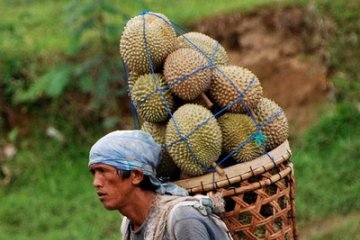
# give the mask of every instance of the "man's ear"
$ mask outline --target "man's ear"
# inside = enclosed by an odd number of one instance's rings
[[[132,183],[135,185],[141,184],[139,183],[143,180],[144,176],[143,172],[137,169],[136,169],[132,171],[131,174]]]

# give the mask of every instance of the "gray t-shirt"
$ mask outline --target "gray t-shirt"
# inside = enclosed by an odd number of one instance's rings
[[[206,239],[213,240],[224,239],[228,239],[226,233],[215,224],[212,219],[207,216],[200,213],[197,209],[190,205],[183,205],[185,206],[180,206],[175,209],[172,215],[172,223],[173,231],[176,240],[199,240]],[[130,222],[130,240],[144,240],[144,234],[146,230],[148,221],[150,220],[153,214],[153,211],[147,219],[137,231],[133,231]],[[170,240],[168,228],[165,233],[163,240]]]

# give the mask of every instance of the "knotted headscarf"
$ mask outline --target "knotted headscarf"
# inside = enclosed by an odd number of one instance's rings
[[[90,151],[88,167],[89,166],[95,163],[101,163],[106,164],[120,170],[133,170],[137,169],[142,171],[145,175],[149,176],[150,181],[156,188],[156,192],[160,194],[167,194],[181,196],[185,196],[189,193],[184,189],[175,184],[169,183],[162,183],[156,176],[156,168],[158,164],[161,150],[161,146],[155,142],[151,135],[141,130],[119,130],[110,133],[99,139],[92,147]]]

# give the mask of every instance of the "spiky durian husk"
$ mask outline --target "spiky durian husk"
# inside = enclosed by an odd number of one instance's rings
[[[207,90],[210,85],[211,77],[213,68],[209,66],[208,60],[200,53],[192,49],[188,48],[179,49],[169,55],[166,59],[163,72],[166,82],[170,85],[170,89],[175,95],[184,100],[188,101],[193,100],[198,97],[201,93]]]
[[[224,65],[228,64],[229,60],[228,61],[228,56],[225,49],[221,46],[219,42],[208,36],[202,33],[196,32],[189,32],[182,35],[177,38],[177,44],[178,48],[191,48],[197,51],[201,51],[201,53],[206,55],[207,58],[213,60],[214,64],[219,65]]]
[[[259,156],[264,152],[264,148],[262,144],[257,144],[253,139],[245,143],[252,135],[256,134],[257,130],[256,126],[252,119],[248,116],[244,114],[230,113],[226,113],[218,119],[219,124],[222,132],[223,142],[223,150],[228,154],[236,150],[232,156],[237,162],[242,162],[251,160]],[[240,148],[241,144],[243,146]]]
[[[263,93],[261,85],[259,81],[255,75],[250,71],[244,68],[237,66],[218,66],[219,70],[215,69],[209,91],[209,95],[211,99],[217,105],[222,108],[226,107],[234,101],[242,97],[237,103],[228,108],[228,111],[238,113],[246,113],[247,110],[243,103],[250,109],[256,106],[256,105],[262,96]],[[237,89],[240,91],[239,93]]]
[[[131,91],[131,96],[134,103],[139,114],[145,121],[154,122],[163,122],[170,118],[170,114],[169,111],[172,111],[174,107],[174,99],[169,90],[158,90],[165,86],[165,82],[161,74],[145,74],[140,76],[137,80]]]
[[[289,127],[287,119],[282,109],[278,104],[271,100],[267,98],[261,98],[256,107],[253,109],[257,123],[260,126],[265,124],[269,119],[269,123],[262,128],[262,133],[266,135],[266,147],[268,151],[274,149],[282,143],[288,138],[289,134]],[[270,120],[276,115],[276,116],[271,122]],[[277,115],[275,114],[280,113]]]
[[[129,69],[140,74],[151,73],[151,64],[153,65],[155,71],[161,67],[169,54],[175,50],[176,46],[176,33],[167,17],[161,14],[155,13],[146,13],[146,14],[133,17],[129,20],[124,28],[120,41],[120,54]],[[151,62],[147,53],[146,48],[150,51],[148,52],[151,57]],[[145,35],[144,32],[144,20],[145,22]]]
[[[156,143],[160,144],[162,146],[162,150],[160,156],[159,163],[156,169],[157,175],[159,177],[165,180],[175,180],[179,177],[180,171],[180,170],[176,165],[167,151],[165,147],[165,140],[166,124],[153,123],[149,122],[144,122],[142,125],[141,129],[150,134],[151,134],[154,139]]]
[[[216,161],[219,157],[221,153],[222,140],[221,131],[217,121],[209,110],[199,105],[193,104],[185,104],[175,111],[173,118],[169,120],[166,130],[166,144],[168,147],[168,151],[179,168],[186,174],[190,176],[195,176],[203,174],[207,168],[211,166],[211,163]],[[187,142],[183,139],[186,135]]]
[[[136,81],[140,75],[138,73],[131,71],[133,72],[129,72],[127,78],[128,76],[127,82],[129,90],[131,90],[135,84],[136,82]]]

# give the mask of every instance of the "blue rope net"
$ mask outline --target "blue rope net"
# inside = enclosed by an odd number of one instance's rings
[[[209,167],[204,165],[197,157],[189,140],[190,137],[199,129],[212,120],[215,119],[223,114],[235,104],[241,103],[247,114],[256,126],[256,131],[243,142],[234,150],[222,157],[216,162],[216,166],[221,165],[230,159],[234,154],[242,149],[249,142],[254,141],[257,146],[263,145],[264,150],[262,154],[266,154],[273,162],[274,160],[266,150],[265,145],[266,136],[262,134],[262,129],[276,119],[283,111],[281,110],[277,112],[263,123],[259,124],[253,114],[253,113],[244,100],[244,97],[253,86],[253,85],[257,77],[254,77],[242,92],[233,81],[215,64],[214,59],[218,53],[220,48],[218,41],[210,57],[207,53],[206,53],[197,45],[190,40],[185,36],[183,34],[189,31],[177,24],[169,21],[162,16],[148,11],[143,11],[141,14],[143,21],[143,40],[147,58],[150,68],[155,88],[153,92],[147,95],[141,100],[136,103],[131,99],[131,88],[129,84],[129,97],[131,101],[132,116],[134,120],[134,124],[135,128],[140,128],[138,117],[136,110],[139,106],[145,102],[151,97],[156,94],[160,94],[162,100],[170,117],[170,121],[173,121],[179,138],[172,143],[161,146],[164,148],[168,148],[182,141],[186,144],[189,153],[194,161],[203,168],[204,172],[214,172],[215,166]],[[226,106],[212,111],[213,115],[196,126],[187,135],[183,134],[177,120],[174,116],[172,111],[166,98],[164,92],[174,85],[187,79],[195,74],[209,68],[214,68],[226,79],[236,91],[238,95],[238,97]],[[148,14],[157,17],[173,28],[178,36],[181,35],[188,44],[194,49],[200,53],[208,60],[209,64],[196,70],[185,76],[180,77],[170,84],[167,84],[163,87],[159,87],[155,69],[154,70],[153,60],[148,45],[148,41],[146,33],[146,20],[145,16]],[[126,78],[128,81],[128,71],[126,71]],[[124,68],[127,69],[125,64],[123,61]]]

